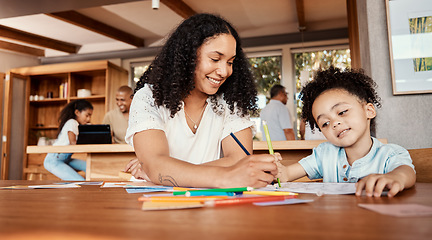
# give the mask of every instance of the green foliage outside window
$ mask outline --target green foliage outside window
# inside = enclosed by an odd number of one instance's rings
[[[302,87],[302,83],[300,79],[300,73],[309,73],[306,77],[308,81],[312,80],[313,73],[319,69],[325,69],[333,65],[333,66],[338,67],[343,69],[351,66],[350,49],[342,49],[340,50],[328,50],[313,52],[307,52],[294,54],[294,58],[296,81],[296,91],[297,113],[297,117],[298,121],[297,128],[299,125],[299,119],[301,119],[301,109],[302,105],[298,95],[300,92]]]
[[[275,84],[280,84],[281,78],[281,56],[269,56],[267,57],[257,57],[249,58],[250,66],[251,64],[251,69],[255,78],[258,92],[258,94],[268,95],[267,94],[271,87]]]

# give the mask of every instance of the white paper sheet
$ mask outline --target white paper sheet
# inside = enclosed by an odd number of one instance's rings
[[[355,187],[355,183],[333,183],[311,182],[289,182],[285,183],[281,183],[280,189],[277,185],[268,185],[267,187],[258,189],[256,190],[269,191],[286,191],[298,193],[308,193],[320,195],[327,194],[354,194],[356,189]]]

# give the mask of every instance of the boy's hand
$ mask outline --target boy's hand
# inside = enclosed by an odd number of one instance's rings
[[[278,177],[280,181],[281,182],[286,182],[288,181],[288,177],[287,173],[286,166],[285,166],[279,161],[283,160],[282,157],[279,152],[275,152],[273,155],[275,158],[275,162],[277,166],[277,172],[278,172],[276,176],[275,177],[275,182]]]
[[[278,175],[277,173],[276,178],[279,178],[280,182],[287,182],[289,178],[288,177],[287,171],[287,167],[281,164],[280,161],[277,161],[276,163],[278,170]]]
[[[388,197],[392,197],[396,195],[396,194],[404,189],[402,182],[397,179],[396,176],[389,174],[370,174],[362,179],[356,183],[356,196],[360,196],[364,188],[368,197],[380,197],[382,192],[385,188],[389,189]]]

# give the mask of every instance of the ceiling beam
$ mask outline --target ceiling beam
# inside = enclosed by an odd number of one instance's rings
[[[38,0],[0,0],[0,18],[9,18],[13,17],[47,13],[89,8],[94,7],[98,7],[113,4],[117,4],[138,1],[140,0],[93,0],[89,1],[79,0]]]
[[[26,32],[12,28],[2,25],[0,25],[0,36],[4,38],[11,39],[17,41],[23,42],[25,43],[56,50],[63,52],[72,53],[77,53],[81,46],[74,44],[53,39],[34,34]]]
[[[305,13],[304,8],[304,0],[296,0],[296,6],[298,22],[299,26],[298,27],[299,31],[305,31],[306,29]]]
[[[196,14],[198,12],[196,12],[188,5],[181,0],[160,0],[162,3],[168,7],[173,11],[183,18],[185,19],[190,17],[191,16]]]
[[[144,47],[144,39],[140,38],[128,33],[86,16],[78,12],[74,11],[65,11],[63,12],[49,13],[45,15],[47,15],[69,23],[86,29],[100,34],[105,36],[131,45],[137,47]]]
[[[341,29],[336,29],[316,31],[309,31],[302,33],[293,33],[258,37],[244,38],[242,40],[242,48],[289,44],[292,44],[304,42],[311,42],[332,40],[341,39],[345,39],[348,44],[348,28],[339,28]],[[161,47],[145,47],[143,48],[104,52],[81,54],[77,54],[65,56],[51,57],[44,57],[40,58],[41,64],[48,64],[68,62],[74,62],[96,60],[120,58],[121,59],[128,59],[148,57],[153,57],[160,52]]]
[[[16,52],[27,54],[39,57],[41,57],[45,56],[45,51],[41,49],[31,47],[13,43],[0,40],[0,49],[3,49]]]

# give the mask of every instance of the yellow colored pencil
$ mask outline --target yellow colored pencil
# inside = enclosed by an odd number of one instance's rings
[[[259,195],[276,196],[295,195],[299,195],[297,193],[282,191],[246,191],[242,193],[245,195]]]
[[[263,127],[266,139],[268,145],[269,151],[270,154],[274,154],[274,151],[272,145],[268,128],[266,121],[263,121]],[[281,187],[280,179],[278,178],[277,177],[278,186]]]

